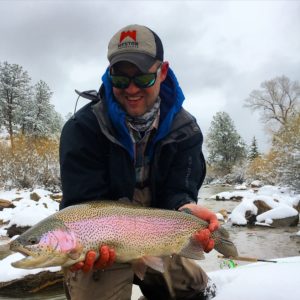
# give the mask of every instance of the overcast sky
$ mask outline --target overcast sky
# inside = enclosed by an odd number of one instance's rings
[[[28,72],[34,84],[40,79],[46,82],[54,93],[52,101],[58,111],[64,116],[69,112],[73,111],[76,98],[74,89],[85,90],[98,89],[101,83],[101,77],[108,64],[106,56],[108,43],[112,35],[121,28],[127,25],[136,23],[148,26],[161,37],[165,50],[165,58],[175,73],[186,97],[184,107],[195,115],[205,135],[215,114],[220,111],[226,111],[233,120],[237,130],[248,145],[256,135],[260,151],[266,151],[268,147],[268,138],[257,114],[244,107],[244,101],[253,89],[257,89],[263,81],[271,79],[277,76],[285,75],[292,80],[300,80],[300,1],[294,1],[176,1],[73,1],[69,0],[45,1],[0,1],[0,62],[6,61],[20,65]],[[85,104],[87,100],[80,100],[80,106]]]

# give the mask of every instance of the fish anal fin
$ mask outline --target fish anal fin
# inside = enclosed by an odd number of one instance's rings
[[[189,242],[184,245],[179,254],[181,256],[188,258],[197,260],[201,260],[205,258],[203,253],[203,249],[200,243],[194,239],[192,238],[190,238]]]
[[[163,259],[160,257],[149,256],[145,256],[141,258],[132,262],[132,265],[134,273],[136,274],[139,279],[143,280],[147,269],[147,267],[149,267],[153,269],[162,273],[164,272],[164,266]]]
[[[136,260],[132,262],[132,267],[135,274],[140,280],[143,280],[147,269],[147,265],[140,259],[138,260]]]

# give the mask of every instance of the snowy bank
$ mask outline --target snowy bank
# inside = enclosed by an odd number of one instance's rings
[[[217,291],[217,295],[213,300],[231,300],[235,299],[252,300],[266,300],[270,299],[277,300],[282,300],[286,299],[291,300],[300,300],[300,291],[299,287],[300,281],[299,277],[300,263],[300,256],[293,257],[277,259],[277,263],[255,263],[237,267],[232,269],[216,271],[208,273],[209,277],[214,281],[218,289]]]
[[[255,224],[269,226],[277,226],[277,224],[288,224],[288,222],[297,224],[297,218],[299,218],[300,200],[300,195],[295,194],[287,189],[273,186],[264,186],[254,190],[253,189],[247,190],[236,190],[232,192],[223,192],[211,197],[211,199],[227,200],[240,199],[241,203],[237,205],[230,215],[231,223],[237,225],[244,225],[248,224],[250,216],[255,216]],[[286,222],[279,223],[278,220],[286,220]],[[276,219],[278,223],[275,223]]]
[[[13,204],[14,208],[4,208],[0,213],[0,219],[5,225],[0,228],[0,236],[6,236],[7,232],[7,228],[11,227],[13,225],[20,227],[32,226],[48,216],[58,211],[59,207],[59,203],[51,199],[50,195],[54,194],[49,191],[41,189],[37,189],[33,191],[27,190],[20,191],[16,190],[6,191],[0,191],[0,199],[3,199],[9,201]],[[39,198],[39,200],[32,200],[32,195],[37,195]]]

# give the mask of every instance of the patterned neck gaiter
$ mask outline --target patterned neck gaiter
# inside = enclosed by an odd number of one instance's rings
[[[144,132],[148,130],[151,126],[157,115],[159,111],[161,99],[158,97],[152,108],[147,112],[141,116],[135,117],[131,117],[133,116],[126,115],[126,120],[131,126],[132,127],[139,132]]]

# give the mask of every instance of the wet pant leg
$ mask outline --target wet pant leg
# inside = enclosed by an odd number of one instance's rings
[[[144,280],[141,281],[135,277],[135,283],[139,285],[142,292],[147,300],[169,300],[173,299],[182,300],[196,300],[206,299],[204,296],[204,291],[207,285],[208,279],[207,275],[198,264],[192,260],[175,255],[174,256],[165,258],[164,261],[165,271],[163,274],[148,267]]]
[[[130,300],[131,298],[133,279],[134,276],[131,265],[127,264],[114,264],[112,267],[105,270],[99,270],[86,273],[82,272],[83,271],[71,272],[65,269],[65,288],[67,299],[72,300]]]

